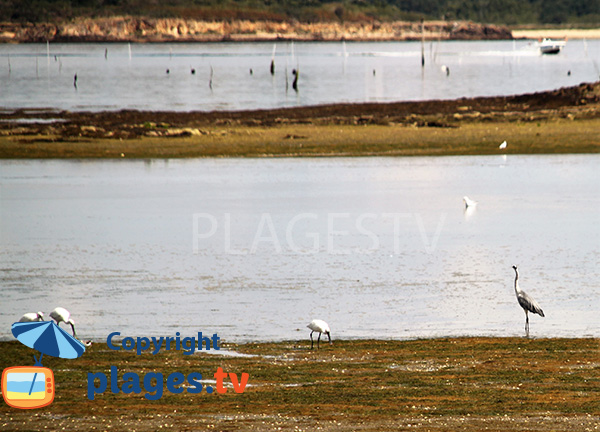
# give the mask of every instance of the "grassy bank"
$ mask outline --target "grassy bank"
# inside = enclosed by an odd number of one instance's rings
[[[0,158],[144,158],[330,156],[379,156],[499,154],[498,144],[507,141],[506,154],[598,153],[600,145],[600,83],[585,84],[544,92],[513,96],[387,103],[336,104],[246,111],[215,111],[169,112],[140,111],[74,112],[33,109],[0,112]]]
[[[310,350],[307,339],[295,342],[234,345],[226,343],[223,348],[246,356],[196,354],[188,356],[179,351],[166,351],[153,356],[111,351],[102,343],[93,345],[79,360],[66,360],[44,357],[44,365],[55,371],[56,397],[51,406],[32,411],[18,410],[0,404],[0,424],[3,430],[128,430],[145,431],[165,429],[180,430],[324,430],[328,431],[373,430],[426,430],[445,431],[468,430],[503,430],[579,431],[596,430],[600,421],[600,371],[598,339],[457,338],[404,341],[361,340],[353,341],[335,340],[332,346],[324,344],[321,350]],[[230,387],[226,394],[172,394],[165,387],[161,400],[149,401],[140,394],[113,394],[109,389],[92,401],[87,398],[87,372],[108,372],[111,365],[118,368],[121,385],[123,372],[134,372],[142,376],[149,371],[160,372],[165,377],[174,372],[199,372],[210,379],[218,367],[239,375],[244,371],[251,376],[244,394],[236,394]],[[0,363],[4,367],[14,365],[33,365],[33,351],[17,342],[0,343]]]
[[[507,149],[501,153],[511,154],[594,153],[600,151],[600,119],[578,120],[559,119],[554,121],[509,123],[499,122],[463,124],[459,127],[420,127],[416,125],[336,125],[300,124],[269,126],[249,126],[241,125],[219,126],[207,126],[200,129],[193,129],[195,135],[171,137],[155,137],[143,136],[121,140],[87,137],[62,138],[57,136],[17,135],[0,137],[0,158],[169,158],[192,157],[262,157],[285,156],[390,156],[500,154],[498,146],[504,140],[508,141]]]

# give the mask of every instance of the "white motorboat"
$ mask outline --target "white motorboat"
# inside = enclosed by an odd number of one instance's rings
[[[558,54],[561,50],[566,44],[566,40],[555,40],[544,38],[538,43],[541,54]]]

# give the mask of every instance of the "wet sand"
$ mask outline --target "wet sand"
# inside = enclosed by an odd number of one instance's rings
[[[526,39],[538,39],[542,38],[563,39],[567,38],[570,39],[600,39],[600,29],[516,29],[512,31],[513,37],[517,39],[525,38]]]
[[[468,430],[519,431],[596,431],[600,420],[598,361],[599,340],[593,339],[459,338],[398,341],[388,340],[334,340],[333,346],[323,343],[320,350],[311,350],[307,332],[298,335],[298,340],[276,343],[221,344],[222,348],[239,355],[184,354],[180,351],[162,351],[156,355],[108,350],[106,343],[96,343],[77,360],[67,360],[44,356],[44,366],[54,370],[57,396],[50,406],[32,411],[16,409],[0,404],[0,424],[3,430],[134,430],[138,431],[173,430],[265,430],[384,431],[407,430],[447,431]],[[161,372],[165,380],[172,372],[199,372],[214,386],[213,373],[220,367],[239,376],[244,372],[250,376],[244,393],[235,393],[230,385],[225,394],[189,393],[173,394],[164,386],[162,398],[152,401],[144,398],[145,390],[138,394],[113,394],[109,387],[90,401],[87,397],[87,374],[102,372],[109,375],[110,365],[118,368],[118,385],[123,386],[123,372],[133,372],[142,377],[149,372]],[[16,342],[0,342],[0,362],[3,366],[32,365],[34,351]]]

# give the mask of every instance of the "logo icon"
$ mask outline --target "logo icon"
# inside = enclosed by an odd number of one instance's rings
[[[51,404],[54,399],[55,391],[54,375],[51,369],[43,367],[41,362],[44,354],[56,357],[71,359],[80,357],[85,350],[85,346],[79,341],[51,321],[44,321],[40,322],[17,322],[12,325],[12,334],[23,344],[40,352],[39,360],[34,354],[35,366],[15,366],[4,369],[1,382],[3,398],[9,406],[22,409],[31,409],[43,407]]]
[[[39,408],[51,404],[54,398],[54,376],[52,370],[44,367],[38,367],[16,366],[7,368],[3,371],[2,378],[2,392],[5,402],[10,406],[15,408],[28,409]]]

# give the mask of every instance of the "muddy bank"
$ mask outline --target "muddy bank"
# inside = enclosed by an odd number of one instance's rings
[[[155,112],[133,111],[103,112],[61,112],[33,109],[0,112],[0,158],[153,157],[194,157],[335,156],[477,154],[493,154],[498,151],[495,142],[510,141],[505,153],[566,153],[599,152],[600,136],[597,132],[600,122],[600,83],[595,83],[545,92],[515,96],[434,101],[375,104],[342,104],[255,111],[207,112]]]
[[[126,17],[113,18],[79,18],[69,22],[32,24],[0,23],[0,42],[22,43],[27,42],[204,42],[231,41],[393,41],[420,40],[422,36],[421,23],[400,21],[392,22],[347,22],[315,23],[235,20],[231,21],[199,21],[179,18],[161,19]],[[467,22],[428,21],[424,23],[423,37],[428,40],[488,40],[511,39],[512,35],[508,27]]]
[[[416,430],[439,431],[475,430],[514,431],[595,431],[600,422],[597,339],[460,338],[399,341],[387,340],[334,340],[333,345],[323,344],[320,350],[311,350],[307,332],[294,341],[275,343],[222,344],[222,349],[243,355],[210,355],[199,353],[189,356],[173,350],[153,354],[109,350],[105,343],[96,343],[77,360],[68,360],[44,356],[44,366],[54,370],[57,394],[51,406],[35,410],[19,410],[0,403],[0,422],[3,430],[32,430],[32,417],[38,430],[117,430],[121,431],[192,430],[261,431],[269,430],[378,431]],[[229,373],[250,375],[244,393],[235,393],[229,381],[224,394],[188,393],[183,385],[181,393],[170,392],[165,383],[169,375],[178,371],[186,376],[193,372],[202,373],[204,386],[214,386],[214,374],[219,367]],[[149,372],[162,374],[161,394],[157,400],[147,400],[145,387],[137,393],[112,392],[124,384],[124,372],[134,372],[142,378]],[[7,366],[32,365],[34,351],[15,341],[0,343],[0,364]],[[118,380],[104,392],[95,394],[93,400],[88,399],[88,373],[110,373],[111,365],[117,368]],[[155,388],[147,393],[158,394]]]

